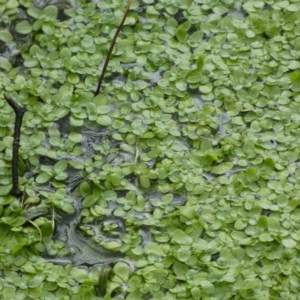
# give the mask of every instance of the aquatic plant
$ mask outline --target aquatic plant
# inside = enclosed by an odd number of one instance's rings
[[[0,287],[4,299],[101,299],[95,291],[99,278],[107,278],[107,292],[103,299],[294,299],[299,293],[298,239],[299,115],[299,8],[294,1],[227,1],[186,0],[182,1],[154,0],[133,1],[107,68],[107,76],[102,85],[102,94],[94,95],[103,63],[124,10],[124,3],[120,0],[88,3],[80,1],[59,6],[34,7],[31,1],[6,1],[0,4],[1,19],[0,38],[1,43],[0,88],[26,109],[21,130],[19,161],[19,187],[24,194],[20,202],[9,194],[12,187],[11,170],[14,117],[11,108],[1,94],[0,152],[1,248],[0,270],[3,274]],[[80,257],[68,243],[59,240],[69,232],[66,224],[76,225],[73,237],[90,241],[89,254],[99,249],[121,255],[112,268],[114,272],[102,271],[92,262],[89,269],[73,261],[71,257]],[[53,213],[58,235],[53,237]],[[55,256],[39,257],[46,250]],[[35,214],[27,215],[31,209],[38,210]],[[95,255],[87,256],[92,261]]]

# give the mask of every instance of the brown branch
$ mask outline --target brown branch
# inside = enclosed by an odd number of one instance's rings
[[[15,118],[14,135],[13,147],[12,168],[12,194],[17,197],[21,197],[22,196],[22,192],[18,189],[18,161],[19,153],[20,137],[22,121],[24,115],[26,111],[27,110],[22,107],[14,100],[11,97],[4,93],[4,96],[7,102],[13,109],[15,113],[16,119]]]
[[[109,61],[118,35],[124,23],[126,18],[131,4],[131,0],[128,0],[122,20],[116,31],[111,43],[103,68],[101,75],[99,78],[98,85],[96,90],[94,94],[95,96],[99,95],[101,87],[104,77]]]

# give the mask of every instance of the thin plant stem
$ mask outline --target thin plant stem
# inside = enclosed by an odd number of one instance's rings
[[[4,92],[4,96],[7,102],[13,109],[16,117],[15,121],[14,132],[13,148],[12,165],[12,195],[16,197],[21,197],[23,193],[19,190],[18,185],[18,161],[19,155],[20,137],[22,121],[24,115],[26,111],[26,109],[20,106],[16,101],[6,94]]]
[[[29,220],[27,221],[30,223],[38,230],[40,238],[39,241],[42,242],[43,238],[42,233],[40,229],[33,221]]]
[[[94,94],[95,96],[99,95],[102,84],[105,74],[110,58],[118,35],[120,31],[121,30],[126,18],[131,4],[131,0],[128,0],[122,20],[115,33],[113,38],[108,52],[106,57],[104,65],[102,71],[101,75],[100,75],[97,88]]]

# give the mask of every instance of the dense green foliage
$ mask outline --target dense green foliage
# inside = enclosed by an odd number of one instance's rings
[[[52,238],[56,213],[62,211],[71,215],[79,206],[81,231],[102,249],[121,252],[125,257],[114,263],[114,275],[109,278],[106,300],[251,299],[299,299],[300,289],[300,207],[299,162],[300,142],[300,8],[299,1],[257,0],[148,0],[134,1],[109,63],[106,79],[99,97],[93,96],[104,59],[115,31],[123,14],[125,3],[120,0],[66,3],[53,3],[42,7],[30,0],[0,0],[0,137],[0,292],[3,300],[40,299],[99,299],[94,288],[98,281],[99,269],[72,265],[60,266],[39,256],[46,251],[55,257],[67,256],[70,250],[63,242]],[[22,127],[20,154],[20,187],[25,194],[21,203],[10,195],[11,182],[12,137],[14,120],[12,110],[4,100],[4,90],[27,110]],[[79,184],[73,186],[74,178],[79,178]]]

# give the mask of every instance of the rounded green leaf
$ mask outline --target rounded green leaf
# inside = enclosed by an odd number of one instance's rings
[[[58,11],[57,7],[53,5],[52,5],[45,7],[43,11],[42,15],[48,18],[53,20],[56,19]]]
[[[293,239],[289,237],[287,238],[282,239],[282,244],[287,248],[295,248],[297,246],[297,242]]]
[[[2,30],[0,30],[0,39],[1,41],[9,43],[13,41],[13,37],[10,32],[6,29]]]
[[[15,299],[15,289],[11,287],[4,287],[1,293],[3,298],[3,300],[10,300]]]
[[[140,178],[140,182],[143,188],[149,188],[150,186],[150,181],[147,175],[141,175]]]
[[[111,183],[115,186],[119,186],[121,182],[121,176],[117,173],[113,173],[112,175],[111,173],[110,180],[111,178]]]
[[[64,203],[62,207],[63,210],[69,214],[71,214],[75,212],[75,211],[74,207],[70,204],[66,203]]]
[[[199,83],[201,81],[203,74],[198,70],[193,70],[189,72],[187,78],[187,82],[192,84],[195,83]]]
[[[52,23],[48,22],[49,23],[45,23],[42,25],[42,29],[45,34],[49,35],[53,35],[55,32],[55,27]]]
[[[199,89],[202,93],[207,94],[211,92],[213,88],[213,86],[211,82],[209,82],[205,85],[203,85],[199,87]]]
[[[197,70],[199,71],[203,68],[204,64],[204,59],[201,55],[200,58],[199,56],[196,62]]]
[[[109,126],[112,122],[111,118],[109,116],[105,115],[102,115],[97,118],[97,123],[103,126]]]
[[[82,141],[82,135],[79,133],[75,132],[71,132],[68,137],[68,139],[74,143],[78,143]]]
[[[102,106],[97,106],[97,113],[101,115],[106,114],[111,110],[109,106],[101,105]]]
[[[52,176],[45,173],[42,173],[37,176],[35,181],[40,184],[42,184],[48,182]]]
[[[79,189],[81,196],[85,197],[91,194],[92,189],[91,189],[90,185],[86,182],[82,182],[79,187]]]
[[[88,274],[87,274],[86,270],[78,268],[72,268],[70,275],[77,281],[80,282],[82,282],[88,278]]]
[[[229,171],[233,168],[233,163],[231,162],[228,162],[221,164],[217,166],[213,166],[211,169],[211,172],[215,174],[219,174],[217,175],[223,174]]]
[[[173,233],[173,239],[176,243],[184,245],[185,244],[191,244],[192,242],[192,238],[187,235],[180,229],[175,229]]]
[[[42,13],[42,12],[39,8],[32,6],[28,8],[27,11],[28,15],[30,15],[32,17],[37,19]]]
[[[123,262],[119,262],[115,264],[113,269],[116,276],[118,276],[123,282],[127,282],[127,281],[129,278],[130,273],[130,269],[129,265]]]
[[[200,288],[196,287],[195,287],[191,289],[191,293],[194,300],[197,300],[201,299],[201,292]]]
[[[108,241],[110,242],[105,242],[103,246],[107,249],[110,250],[116,250],[116,249],[120,248],[121,245],[120,242],[116,241]]]
[[[2,69],[8,72],[9,71],[11,70],[12,66],[10,62],[6,59],[4,58],[0,58],[0,69]]]
[[[54,170],[57,174],[62,172],[66,169],[68,164],[66,160],[61,160],[55,164],[53,168],[54,168]]]
[[[68,81],[72,84],[77,84],[79,81],[80,80],[78,75],[74,73],[69,73],[67,77]]]
[[[179,40],[177,41],[184,42],[187,40],[187,34],[186,30],[180,27],[179,26],[176,30],[176,38]]]
[[[187,88],[187,82],[184,80],[177,80],[175,84],[176,88],[180,91],[185,91]]]
[[[21,22],[17,24],[15,28],[18,33],[23,34],[29,34],[32,30],[32,25],[27,21],[21,21]]]
[[[82,203],[83,206],[86,207],[91,206],[96,203],[98,199],[97,196],[92,194],[93,195],[87,195],[89,196],[85,197]]]

